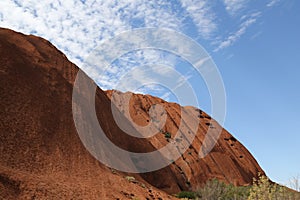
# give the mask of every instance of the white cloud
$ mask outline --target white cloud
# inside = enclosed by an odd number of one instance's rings
[[[178,61],[179,58],[174,55],[167,53],[167,52],[148,49],[140,50],[134,51],[122,56],[111,65],[110,70],[105,72],[105,76],[110,77],[111,85],[103,85],[106,87],[113,86],[115,89],[120,82],[123,76],[128,79],[122,87],[125,89],[118,89],[124,92],[138,85],[142,85],[147,82],[153,82],[160,83],[159,79],[163,79],[170,78],[170,69],[175,67],[175,65]],[[149,86],[149,89],[153,89],[152,86]],[[148,88],[146,85],[143,89]],[[130,85],[126,83],[134,83]],[[137,67],[142,68],[137,70]],[[134,81],[130,81],[131,78]]]
[[[225,8],[230,15],[234,15],[239,11],[244,8],[245,8],[248,1],[249,0],[223,0],[224,4],[225,4]]]
[[[217,26],[214,13],[210,7],[208,1],[206,0],[181,0],[182,7],[184,8],[193,21],[197,28],[199,33],[205,38],[209,38],[213,32],[217,30]]]
[[[183,0],[171,1],[159,0],[155,1],[133,0],[108,1],[104,0],[88,0],[84,1],[64,0],[50,0],[46,1],[30,0],[0,0],[0,26],[13,29],[28,34],[38,35],[48,40],[64,52],[71,61],[75,63],[97,82],[104,89],[111,89],[122,75],[138,65],[146,65],[164,64],[170,66],[174,66],[178,59],[161,52],[150,51],[138,52],[133,52],[119,59],[118,63],[112,64],[110,68],[102,75],[98,69],[91,65],[86,65],[85,60],[95,48],[102,44],[102,42],[124,31],[140,27],[155,27],[166,28],[179,31],[183,31],[189,35],[191,26],[197,30],[192,30],[203,39],[210,41],[214,38],[225,38],[219,42],[216,50],[220,50],[229,46],[235,42],[245,33],[247,28],[256,21],[256,17],[252,16],[241,19],[242,23],[236,32],[231,34],[226,38],[223,32],[233,32],[225,29],[219,24],[218,13],[214,8],[214,4],[208,0]],[[223,0],[225,8],[229,13],[233,14],[243,9],[247,4],[248,0]],[[167,35],[160,35],[160,37],[167,38],[169,43],[177,43],[180,48],[174,49],[175,52],[188,53],[192,48],[180,41]],[[169,73],[162,70],[158,70],[160,74]]]
[[[246,32],[247,28],[256,22],[258,18],[261,14],[260,12],[257,12],[250,15],[250,16],[246,18],[246,20],[242,23],[237,31],[231,34],[224,40],[220,42],[219,41],[218,47],[213,51],[216,52],[220,50],[230,46],[235,42]]]
[[[279,3],[281,1],[279,0],[272,0],[265,6],[270,7],[272,7]]]
[[[160,0],[155,2],[139,0],[131,1],[124,0],[122,1],[95,1],[89,0],[82,2],[81,1],[67,0],[62,1],[56,0],[43,1],[31,0],[24,1],[20,0],[2,0],[0,3],[0,26],[13,29],[28,34],[33,34],[38,35],[47,39],[64,52],[70,60],[74,62],[91,76],[98,77],[97,71],[87,68],[82,61],[90,54],[93,49],[101,44],[105,40],[117,34],[135,27],[163,27],[178,30],[181,25],[178,19],[171,8],[173,2],[167,2]],[[102,86],[104,86],[103,81],[108,88],[112,86],[108,77],[102,77],[103,80],[96,80]]]

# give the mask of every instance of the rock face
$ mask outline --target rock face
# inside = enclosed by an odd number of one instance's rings
[[[133,123],[142,126],[147,126],[153,117],[149,116],[149,111],[153,105],[162,105],[165,111],[166,116],[166,122],[163,127],[159,128],[156,135],[148,138],[149,142],[158,150],[169,143],[174,143],[180,150],[180,143],[184,140],[188,140],[188,137],[193,134],[190,130],[192,130],[193,123],[197,122],[197,130],[191,144],[179,159],[175,160],[172,164],[167,167],[172,171],[173,179],[163,188],[166,192],[171,187],[173,192],[178,189],[183,190],[195,190],[204,184],[207,180],[216,178],[226,183],[231,183],[239,186],[251,184],[254,177],[257,178],[258,173],[265,175],[263,171],[253,157],[245,147],[208,115],[204,112],[196,108],[188,106],[182,107],[175,103],[170,103],[156,97],[148,95],[134,94],[127,92],[125,95],[118,91],[110,90],[105,92],[113,101],[116,105],[120,107],[119,110],[124,110],[124,102],[129,102],[127,107],[129,115]],[[204,158],[199,158],[199,150],[210,127],[210,131],[221,131],[215,146],[212,149]],[[159,179],[156,180],[150,179],[149,182],[159,187],[163,180]],[[179,137],[175,138],[175,135],[180,132],[179,129],[184,133]],[[186,113],[186,118],[182,121],[182,113]],[[126,94],[132,97],[126,101]],[[180,129],[180,123],[184,123],[184,127]],[[173,184],[177,183],[177,187]]]
[[[184,152],[182,156],[166,167],[157,171],[140,174],[126,174],[109,168],[98,161],[86,150],[77,133],[72,116],[72,90],[78,68],[67,59],[65,55],[44,39],[30,35],[28,36],[6,29],[0,29],[0,103],[0,198],[13,199],[35,198],[40,199],[130,199],[134,198],[147,199],[173,199],[171,195],[182,190],[194,190],[212,178],[217,178],[227,183],[232,183],[236,185],[246,185],[251,183],[253,177],[257,176],[258,172],[265,174],[251,154],[231,135],[223,129],[216,145],[206,157],[202,158],[198,157],[199,150],[209,126],[218,129],[219,125],[206,114],[196,108],[186,107],[188,115],[191,120],[199,118],[200,122],[191,146]],[[150,152],[160,148],[169,143],[176,143],[175,135],[180,125],[180,111],[182,107],[176,104],[166,102],[158,98],[147,95],[133,94],[129,102],[128,112],[135,123],[145,127],[151,120],[149,116],[149,108],[155,104],[160,104],[166,110],[166,124],[160,129],[160,133],[146,139],[133,137],[125,133],[119,128],[114,120],[111,110],[111,99],[113,91],[103,91],[98,87],[95,98],[97,118],[107,137],[116,145],[126,150],[134,152]],[[124,97],[121,93],[116,92],[115,101],[120,103]],[[123,116],[123,122],[131,123]],[[187,128],[191,122],[185,121]],[[133,180],[125,176],[135,176]]]

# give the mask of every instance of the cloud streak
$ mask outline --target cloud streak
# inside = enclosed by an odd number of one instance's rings
[[[219,41],[218,47],[214,49],[214,52],[216,52],[228,47],[235,43],[243,34],[245,34],[247,29],[253,24],[254,24],[261,15],[261,12],[256,12],[252,14],[251,13],[250,17],[244,17],[246,18],[245,21],[242,22],[238,30],[235,32],[231,34],[224,40],[220,42]]]
[[[265,6],[270,7],[272,7],[276,5],[281,1],[279,0],[272,0]]]
[[[231,15],[235,15],[237,12],[246,7],[246,5],[248,2],[248,0],[223,0],[223,2],[225,6],[226,11]]]

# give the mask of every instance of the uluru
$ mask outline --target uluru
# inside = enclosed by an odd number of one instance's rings
[[[72,115],[72,95],[74,83],[79,69],[76,65],[70,62],[67,57],[47,40],[33,35],[25,35],[8,29],[0,28],[0,103],[0,199],[177,199],[174,195],[182,191],[194,191],[204,185],[208,180],[217,179],[227,184],[232,184],[236,186],[244,186],[251,185],[254,178],[258,178],[258,174],[265,175],[265,173],[251,154],[236,138],[224,129],[206,113],[198,108],[171,103],[154,96],[109,90],[104,91],[97,86],[95,98],[95,109],[98,121],[109,140],[122,149],[130,152],[143,153],[155,151],[170,143],[179,145],[190,134],[194,135],[193,140],[180,157],[161,169],[142,173],[131,173],[123,172],[107,166],[98,160],[86,149],[77,132]],[[149,113],[150,106],[159,105],[165,110],[166,122],[156,135],[145,138],[140,138],[129,135],[122,130],[115,121],[112,110],[116,109],[122,122],[128,125],[132,131],[138,131],[118,108],[128,93],[130,95],[128,111],[134,122],[145,127],[151,120]],[[199,151],[209,127],[222,131],[213,149],[203,158],[199,157]],[[180,126],[183,122],[187,128],[180,139],[174,137]],[[194,120],[199,120],[197,131],[193,133],[188,130]],[[183,111],[189,120],[181,122]],[[133,165],[139,162],[132,160]],[[111,104],[113,97],[115,105]]]

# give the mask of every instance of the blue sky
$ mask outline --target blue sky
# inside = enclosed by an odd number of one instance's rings
[[[300,128],[296,125],[300,120],[299,114],[300,110],[300,95],[299,91],[300,81],[300,59],[299,55],[300,49],[300,14],[299,16],[300,6],[299,1],[287,1],[265,12],[260,22],[256,24],[236,43],[219,54],[213,54],[214,59],[220,69],[225,84],[227,96],[227,114],[225,127],[242,141],[245,146],[250,150],[270,177],[274,180],[285,183],[289,177],[294,176],[300,173],[300,155],[296,152],[300,152]],[[225,55],[232,55],[229,60]]]
[[[216,64],[222,76],[227,96],[227,113],[224,127],[240,140],[250,151],[272,180],[282,183],[287,183],[290,178],[300,174],[300,156],[296,153],[300,151],[300,128],[296,125],[300,120],[298,113],[300,113],[300,95],[299,91],[300,79],[300,2],[296,0],[212,0],[141,1],[93,1],[53,0],[43,1],[1,0],[0,5],[0,26],[10,28],[28,34],[33,34],[41,36],[49,40],[62,51],[75,63],[85,71],[104,89],[114,88],[122,75],[138,65],[165,65],[174,66],[179,72],[183,72],[184,67],[192,67],[180,58],[165,52],[156,50],[138,50],[127,54],[121,57],[112,64],[110,70],[104,74],[99,75],[99,71],[86,65],[85,60],[94,49],[107,39],[125,31],[135,28],[149,27],[166,28],[183,33],[195,40],[204,47]],[[200,108],[210,113],[210,97],[203,80],[189,71],[184,75],[196,90],[199,100]],[[163,97],[167,100],[176,101],[173,95],[166,96],[167,89],[156,86],[148,86],[137,89],[136,92],[147,93]],[[146,78],[147,74],[141,71],[135,71],[141,78]],[[168,71],[160,71],[163,76]]]

